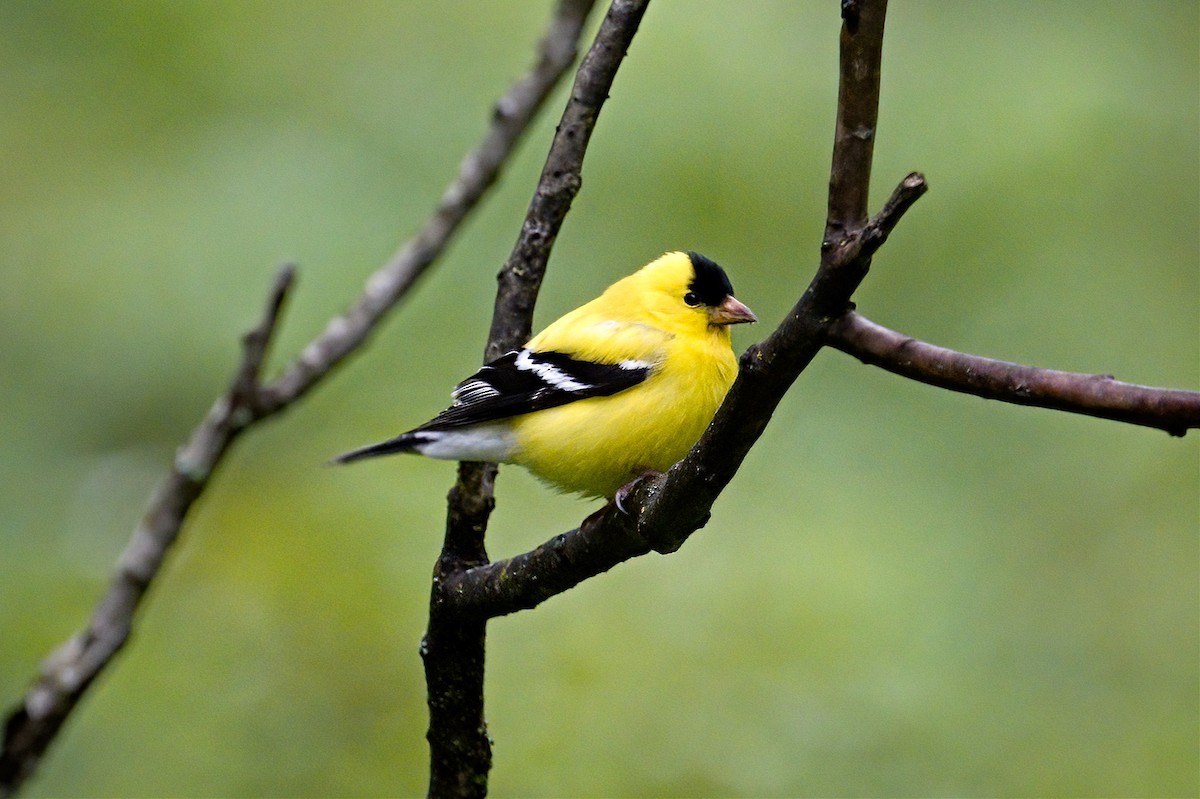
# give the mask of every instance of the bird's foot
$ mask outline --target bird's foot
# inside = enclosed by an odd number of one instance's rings
[[[653,478],[660,477],[665,473],[652,469],[647,469],[640,473],[630,481],[618,489],[614,496],[614,503],[619,511],[624,514],[628,515],[628,511],[623,507],[623,503],[629,494],[640,482],[648,478]]]

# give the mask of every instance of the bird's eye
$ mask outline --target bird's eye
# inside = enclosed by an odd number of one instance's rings
[[[696,307],[702,303],[696,293],[690,291],[684,295],[683,299],[686,304],[691,307]]]

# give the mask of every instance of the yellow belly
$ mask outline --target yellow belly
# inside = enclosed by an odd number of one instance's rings
[[[684,357],[668,357],[661,369],[637,386],[610,397],[590,398],[514,419],[518,449],[511,460],[564,491],[611,498],[617,489],[647,470],[665,471],[685,454],[704,431],[736,375],[736,360],[726,341],[723,348],[707,346]]]

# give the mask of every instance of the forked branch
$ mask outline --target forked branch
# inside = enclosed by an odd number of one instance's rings
[[[626,560],[652,552],[673,552],[707,521],[712,506],[766,426],[776,405],[822,345],[824,333],[834,321],[817,309],[835,301],[824,292],[851,292],[857,283],[852,276],[865,274],[868,262],[909,207],[926,189],[920,174],[906,176],[879,213],[846,240],[823,265],[804,296],[772,334],[742,355],[740,373],[714,420],[695,447],[662,478],[640,484],[624,502],[628,515],[609,505],[586,519],[580,527],[559,535],[531,551],[509,559],[478,565],[450,578],[442,591],[460,612],[471,616],[494,617],[530,608]],[[835,280],[828,272],[843,276]]]
[[[900,183],[877,215],[867,220],[865,206],[875,126],[885,2],[854,2],[842,31],[841,86],[826,231],[820,267],[800,301],[766,340],[749,348],[742,358],[739,376],[709,428],[688,455],[663,478],[645,481],[625,500],[628,515],[609,505],[586,519],[580,527],[557,536],[529,552],[502,561],[480,564],[448,577],[442,593],[465,617],[488,618],[530,608],[628,559],[653,551],[672,552],[706,522],[713,502],[738,469],[785,392],[823,346],[834,346],[908,377],[969,393],[1157,427],[1179,434],[1200,424],[1200,393],[1134,386],[1103,378],[1022,367],[945,350],[894,334],[855,314],[849,299],[868,271],[872,258],[907,210],[928,188],[922,175],[913,172]]]
[[[874,254],[901,217],[925,189],[924,179],[915,174],[905,178],[873,221],[858,209],[870,179],[872,150],[862,142],[873,135],[877,104],[885,2],[861,2],[853,30],[843,25],[840,82],[857,87],[842,93],[833,161],[840,178],[830,184],[840,197],[831,199],[829,229],[837,234],[822,250],[820,267],[802,298],[773,333],[742,356],[740,373],[714,420],[694,448],[662,478],[643,481],[625,500],[626,514],[609,505],[589,517],[579,528],[557,536],[531,552],[504,561],[478,565],[445,578],[441,595],[467,618],[485,618],[531,607],[623,561],[651,551],[672,552],[708,519],[710,508],[763,430],[782,396],[823,345],[828,328],[847,307]],[[840,135],[845,127],[860,131],[857,135]],[[866,102],[854,92],[866,92]]]

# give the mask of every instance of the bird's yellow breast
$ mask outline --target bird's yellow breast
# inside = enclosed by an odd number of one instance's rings
[[[736,376],[737,363],[731,348],[727,328],[712,328],[704,336],[675,336],[652,330],[642,333],[645,339],[640,356],[658,364],[644,382],[612,396],[590,398],[513,419],[518,446],[512,460],[565,491],[612,498],[617,489],[647,470],[665,471],[685,454],[704,431]]]

